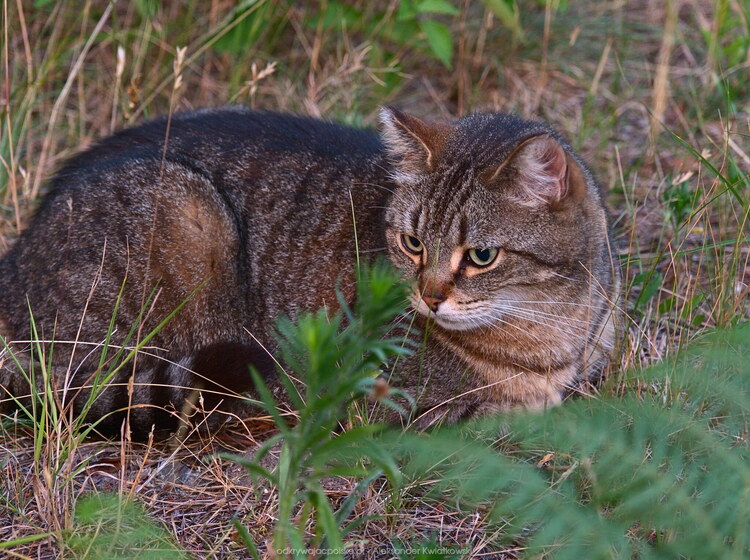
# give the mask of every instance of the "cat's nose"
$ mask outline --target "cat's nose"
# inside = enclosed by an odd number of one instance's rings
[[[443,302],[446,298],[442,294],[434,294],[434,293],[430,295],[424,294],[421,296],[423,300],[431,311],[436,312],[438,309],[439,304]]]

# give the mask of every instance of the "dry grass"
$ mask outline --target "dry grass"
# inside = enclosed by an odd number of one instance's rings
[[[734,37],[749,39],[745,1],[571,2],[568,10],[522,5],[525,44],[510,42],[508,31],[478,2],[459,2],[463,13],[452,21],[457,46],[453,69],[446,69],[414,42],[383,40],[379,29],[330,32],[310,23],[317,8],[296,3],[266,2],[268,23],[242,52],[221,50],[221,41],[243,22],[227,19],[235,3],[227,1],[165,3],[149,18],[136,7],[155,3],[88,1],[80,5],[3,0],[0,164],[0,253],[10,246],[44,192],[44,181],[65,158],[113,130],[168,111],[232,103],[318,115],[373,126],[378,105],[392,103],[425,117],[446,118],[475,110],[500,110],[545,118],[565,133],[592,167],[608,194],[627,279],[621,306],[629,315],[621,362],[604,390],[616,392],[636,378],[635,370],[671,354],[708,329],[727,326],[750,317],[748,141],[748,50],[739,58],[731,46]],[[53,533],[3,552],[18,558],[53,558],[68,555],[61,535],[71,527],[72,504],[84,493],[111,491],[134,497],[169,528],[182,547],[199,558],[242,558],[245,553],[229,520],[237,516],[260,544],[265,541],[275,520],[274,493],[257,492],[241,467],[211,455],[230,446],[247,455],[269,427],[260,419],[246,431],[176,447],[48,438],[37,448],[34,430],[16,425],[0,435],[0,541]],[[354,514],[382,516],[360,528],[353,539],[362,549],[352,557],[386,558],[389,538],[433,534],[445,545],[455,544],[473,558],[514,558],[518,551],[502,543],[502,525],[485,523],[484,512],[453,513],[448,505],[421,499],[421,488],[407,489],[399,510],[375,486]],[[344,497],[354,486],[350,479],[336,479],[328,485],[332,497]],[[188,47],[178,68],[173,65],[181,46]]]

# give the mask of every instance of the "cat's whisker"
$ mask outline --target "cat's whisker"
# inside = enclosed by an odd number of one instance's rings
[[[580,306],[584,305],[588,306],[591,304],[586,304],[585,301],[572,301],[549,298],[551,299],[519,299],[503,298],[503,301],[518,303],[539,303],[552,304],[569,305]]]
[[[551,322],[558,323],[562,325],[571,326],[584,330],[589,330],[584,327],[590,327],[592,322],[584,319],[580,319],[566,315],[562,315],[534,309],[529,309],[512,306],[503,305],[496,308],[498,311],[521,318],[547,320]],[[578,323],[584,326],[582,328],[575,325],[571,325],[571,323]]]
[[[520,343],[524,343],[528,344],[528,338],[532,339],[535,343],[545,349],[550,353],[554,352],[554,348],[551,342],[544,340],[538,335],[520,327],[511,322],[506,321],[503,319],[497,318],[489,322],[488,327],[491,330],[498,331],[502,330],[506,335],[511,336]],[[523,334],[523,337],[502,328],[506,326],[513,327]]]
[[[554,328],[554,332],[572,336],[581,336],[585,337],[587,335],[588,331],[579,327],[561,324],[553,325],[549,322],[543,320],[539,320],[527,317],[512,315],[506,315],[506,317],[512,318],[528,324],[536,325],[550,329]]]
[[[299,382],[299,380],[292,376],[287,372],[283,366],[276,358],[267,348],[247,327],[243,327],[243,329],[261,348],[271,359],[278,368],[289,378]]]
[[[516,303],[523,304],[536,304],[548,306],[557,304],[573,306],[577,308],[585,308],[597,311],[610,310],[611,306],[603,306],[589,305],[584,303],[564,302],[560,302],[552,300],[514,300],[502,299],[495,302],[490,302],[498,305],[503,306]],[[480,308],[488,303],[485,301],[478,301],[467,303],[456,302],[462,305],[462,308],[468,310],[474,310]],[[539,309],[525,309],[531,312],[543,312]]]
[[[520,326],[506,319],[508,317],[514,317],[518,319],[543,326],[550,326],[549,323],[541,321],[525,316],[515,314],[506,308],[490,308],[484,312],[481,318],[486,321],[490,327],[496,329],[502,326],[512,327],[524,333],[525,336],[530,337],[539,343],[544,345],[551,349],[548,343],[544,341],[536,334],[532,333]],[[561,326],[567,328],[572,327],[564,322]],[[574,328],[585,331],[579,327],[571,326]],[[570,334],[581,334],[579,333],[567,333]]]
[[[587,304],[583,302],[572,302],[553,300],[520,300],[502,299],[501,303],[511,303],[534,304],[557,305],[565,305],[588,308],[598,310],[608,310],[612,308],[607,305],[597,305]]]
[[[593,293],[601,297],[607,297],[607,291],[601,285],[599,281],[594,278],[596,285],[588,282],[588,289]],[[552,275],[569,281],[575,283],[581,284],[582,282],[580,280],[569,277],[552,271]],[[591,272],[584,266],[589,278],[592,278]]]
[[[563,321],[550,321],[557,323],[556,329],[570,335],[584,335],[588,334],[589,330],[578,326],[569,324]],[[506,312],[506,316],[510,316],[542,326],[549,327],[551,326],[550,322],[539,319],[539,320],[527,315],[524,315],[511,312]]]
[[[492,329],[497,329],[502,326],[505,326],[514,328],[520,332],[525,336],[531,338],[540,344],[547,346],[549,345],[536,334],[532,333],[518,325],[506,320],[501,316],[497,316],[490,314],[488,314],[481,318],[486,321],[488,327]]]
[[[559,273],[557,272],[551,272],[551,275],[560,278],[573,282],[578,282],[579,280],[570,277]]]
[[[413,324],[416,313],[413,309],[411,313],[405,312],[399,313],[388,325],[391,330],[394,330],[398,328],[402,328],[405,331],[404,336],[408,336],[409,332],[413,329]]]
[[[529,316],[537,316],[550,319],[562,323],[566,323],[571,322],[580,323],[589,327],[590,327],[593,321],[562,315],[536,310],[532,310],[510,306],[506,307],[510,313],[523,314]]]
[[[496,320],[498,316],[513,317],[540,325],[545,326],[550,326],[554,324],[559,328],[569,334],[587,334],[592,323],[589,321],[537,311],[533,311],[504,306],[495,310],[489,314]],[[580,323],[584,326],[570,325],[571,321],[575,323]],[[570,329],[578,331],[574,333]]]
[[[441,402],[422,413],[419,417],[415,418],[413,422],[417,422],[434,411],[458,399],[466,397],[468,395],[491,388],[500,384],[507,383],[524,374],[520,372],[513,376],[471,389],[447,399]]]

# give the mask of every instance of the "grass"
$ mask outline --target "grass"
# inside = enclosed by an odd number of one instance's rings
[[[457,13],[401,13],[396,1],[367,16],[367,2],[215,1],[54,2],[4,0],[0,56],[3,68],[0,100],[0,253],[10,246],[44,193],[44,181],[65,158],[113,130],[171,111],[233,103],[319,115],[353,124],[373,127],[379,105],[394,104],[423,117],[448,118],[476,110],[501,110],[545,118],[567,135],[597,175],[612,211],[626,284],[621,305],[629,317],[620,360],[601,392],[613,396],[654,386],[642,369],[671,356],[713,330],[746,321],[750,315],[749,140],[750,95],[748,77],[750,38],[747,0],[577,2],[522,3],[517,19],[492,12],[493,2],[449,2]],[[115,443],[56,437],[54,422],[42,437],[31,427],[7,420],[0,438],[0,540],[16,544],[2,551],[21,558],[80,554],[67,539],[82,495],[107,491],[141,502],[182,550],[201,558],[249,556],[242,542],[242,526],[261,544],[271,540],[277,505],[275,491],[261,492],[240,465],[213,456],[228,446],[245,457],[274,429],[269,417],[260,417],[244,430],[168,448],[125,441]],[[365,551],[396,538],[406,543],[433,540],[462,549],[464,557],[518,557],[522,545],[507,541],[510,528],[485,506],[464,513],[453,502],[425,496],[440,480],[418,476],[402,488],[397,501],[380,481],[367,488],[353,513],[358,517],[381,516],[352,534]],[[327,497],[336,507],[356,488],[356,479],[335,477],[323,481]],[[450,59],[440,32],[438,24],[451,29]],[[528,460],[538,462],[548,453],[540,444]],[[270,461],[282,451],[270,449]]]

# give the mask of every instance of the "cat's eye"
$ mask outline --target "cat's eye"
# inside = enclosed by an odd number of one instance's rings
[[[468,249],[467,254],[468,260],[474,265],[478,267],[485,267],[491,264],[497,256],[498,252],[498,248],[487,248],[485,249]]]
[[[424,251],[424,247],[421,241],[415,237],[406,234],[402,234],[401,239],[402,245],[406,251],[414,255],[419,255]]]

